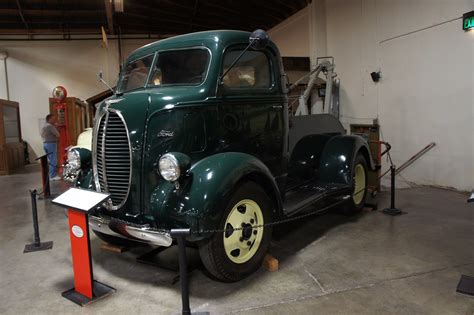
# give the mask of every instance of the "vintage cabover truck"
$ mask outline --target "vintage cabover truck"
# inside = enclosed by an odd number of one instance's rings
[[[362,209],[366,193],[367,173],[373,166],[367,143],[362,137],[346,135],[341,123],[333,116],[326,114],[291,117],[288,113],[288,87],[278,48],[268,38],[265,32],[208,31],[179,36],[155,42],[138,49],[129,56],[121,72],[115,94],[101,103],[97,110],[92,136],[92,150],[78,147],[70,150],[65,175],[79,187],[110,193],[111,198],[90,216],[90,226],[99,237],[113,243],[129,240],[140,241],[162,246],[172,245],[170,228],[191,228],[192,234],[187,240],[197,244],[204,265],[211,275],[222,281],[237,281],[259,268],[271,241],[271,227],[265,224],[298,215],[304,211],[318,211],[314,205],[326,205],[342,200],[345,211],[356,211]],[[225,232],[213,233],[215,229],[225,229]]]

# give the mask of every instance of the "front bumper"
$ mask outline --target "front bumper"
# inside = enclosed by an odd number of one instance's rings
[[[89,218],[89,225],[91,229],[101,233],[117,237],[148,243],[159,246],[169,247],[172,243],[172,238],[169,232],[162,230],[153,229],[147,225],[136,225],[124,221],[91,215]]]

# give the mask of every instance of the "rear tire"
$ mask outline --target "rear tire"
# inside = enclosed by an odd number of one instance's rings
[[[218,228],[228,230],[224,233],[216,233],[199,245],[199,250],[201,259],[205,267],[212,277],[223,282],[232,282],[239,281],[257,270],[262,264],[264,257],[267,252],[271,239],[271,227],[253,228],[250,227],[271,222],[271,211],[272,203],[270,199],[263,189],[255,183],[251,182],[246,182],[236,189],[230,198],[224,211]],[[240,228],[243,226],[248,228],[245,230],[232,231],[231,228]]]
[[[367,179],[368,170],[367,163],[364,157],[361,153],[358,153],[354,162],[352,170],[352,178],[353,192],[350,198],[344,208],[344,214],[350,215],[358,213],[362,210],[364,206],[367,193]]]

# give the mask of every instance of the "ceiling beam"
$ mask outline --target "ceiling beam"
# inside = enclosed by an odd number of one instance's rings
[[[199,4],[199,0],[195,0],[194,7],[194,8],[191,19],[190,24],[190,32],[194,31],[193,30],[195,19],[198,9]]]
[[[22,21],[23,21],[24,24],[27,31],[29,31],[29,27],[28,24],[25,19],[23,14],[21,6],[19,0],[16,0],[17,8],[18,6],[18,11]]]
[[[34,17],[62,17],[62,10],[42,9],[26,9],[22,8],[22,12],[25,16]],[[103,10],[73,10],[72,14],[79,16],[103,16]],[[11,16],[15,16],[19,14],[19,9],[4,9],[0,8],[0,15]]]
[[[105,9],[107,18],[107,22],[109,34],[114,35],[115,33],[114,34],[113,15],[112,0],[104,0],[105,5]]]
[[[24,28],[18,29],[8,29],[2,28],[4,29],[0,29],[0,34],[3,35],[59,35],[59,34],[63,35],[63,33],[60,29],[56,28],[50,28],[32,29],[27,32]],[[84,28],[77,30],[70,30],[68,34],[83,35],[90,35],[94,34],[101,35],[97,28],[89,29]]]

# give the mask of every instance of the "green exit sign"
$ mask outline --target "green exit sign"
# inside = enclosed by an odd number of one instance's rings
[[[466,31],[474,29],[474,11],[471,11],[471,12],[463,14],[463,20],[462,18],[463,24],[463,30]]]

